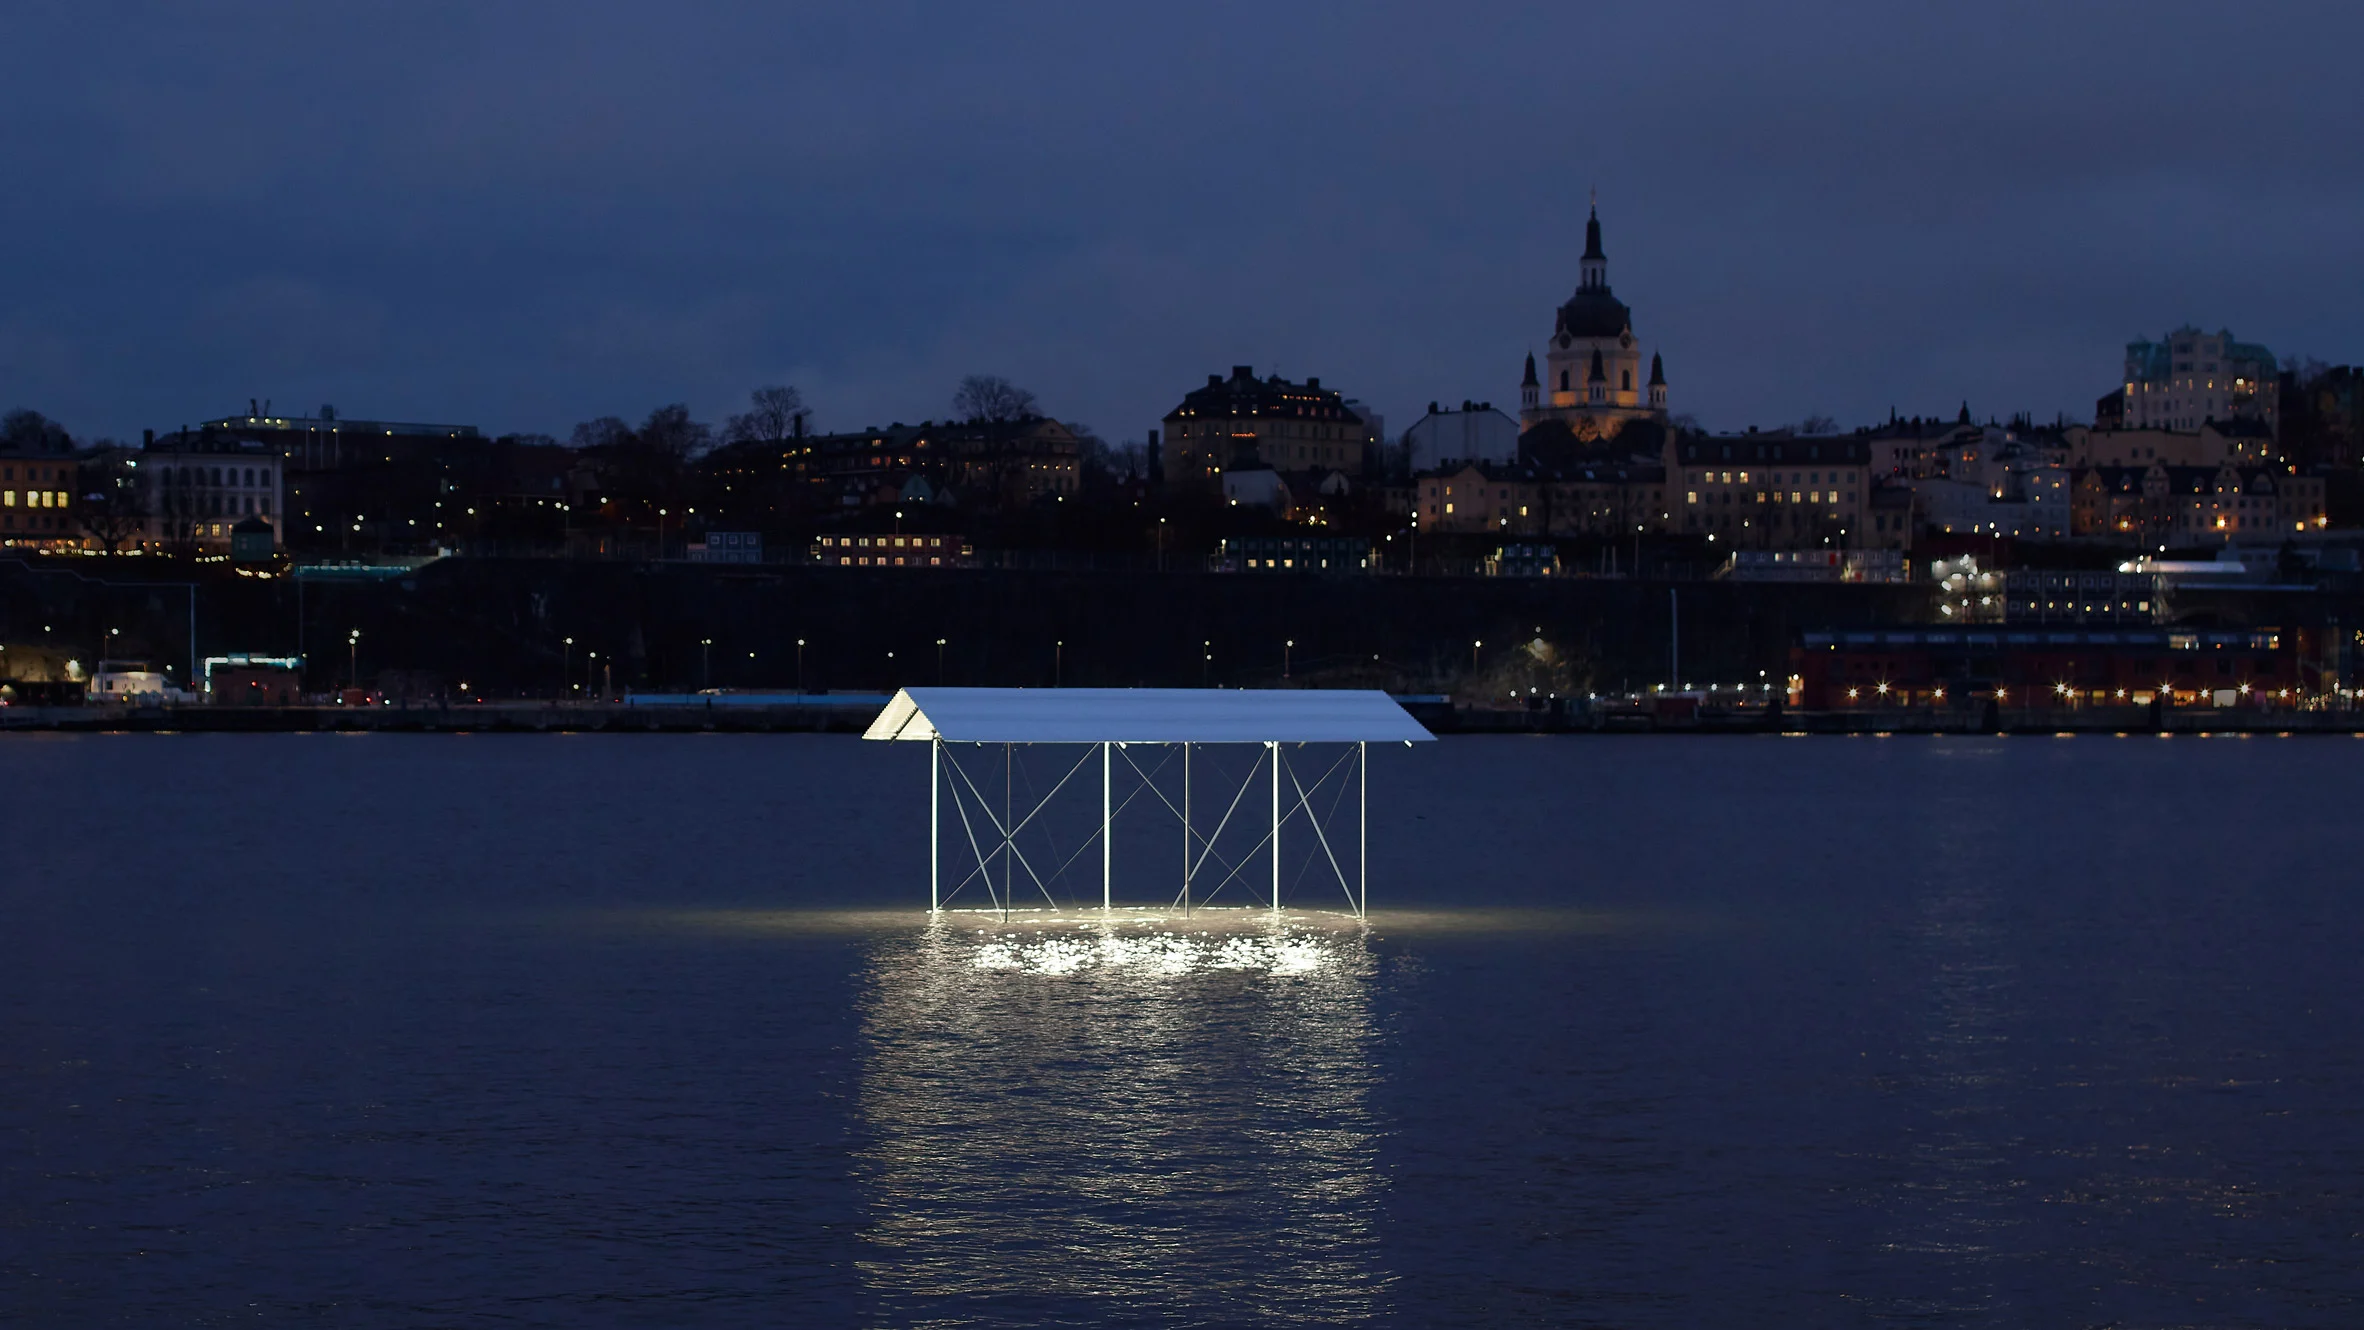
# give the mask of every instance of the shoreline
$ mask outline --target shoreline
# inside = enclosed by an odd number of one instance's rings
[[[871,709],[829,705],[701,708],[519,702],[429,706],[84,706],[0,708],[0,732],[103,733],[822,733],[859,734],[874,719]],[[1550,735],[2023,735],[2364,735],[2364,710],[2300,711],[2235,708],[2184,708],[2155,713],[2148,707],[2027,708],[1998,711],[1911,709],[1658,717],[1623,712],[1586,714],[1414,706],[1414,716],[1438,735],[1521,734]]]

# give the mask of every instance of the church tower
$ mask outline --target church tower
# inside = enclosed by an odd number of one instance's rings
[[[1541,366],[1530,353],[1522,378],[1521,417],[1523,429],[1554,421],[1581,441],[1612,440],[1629,422],[1665,418],[1662,365],[1652,362],[1647,383],[1629,308],[1611,293],[1601,221],[1596,206],[1587,211],[1577,290],[1559,307]]]
[[[1602,246],[1601,229],[1596,206],[1588,218],[1586,229],[1586,248],[1580,262],[1580,292],[1609,293],[1606,258]]]

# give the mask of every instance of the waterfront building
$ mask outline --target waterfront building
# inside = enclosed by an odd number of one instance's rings
[[[1406,430],[1402,442],[1402,474],[1415,474],[1459,461],[1475,461],[1506,465],[1518,461],[1520,424],[1490,403],[1464,401],[1459,408],[1440,408],[1436,402],[1429,403],[1427,413]]]
[[[208,704],[238,706],[287,706],[301,703],[303,660],[292,657],[272,657],[246,653],[207,658],[203,664],[203,697]]]
[[[1161,471],[1166,485],[1178,491],[1221,495],[1225,471],[1261,463],[1278,471],[1323,470],[1363,475],[1372,438],[1371,428],[1337,391],[1324,388],[1318,376],[1297,384],[1277,375],[1258,378],[1250,365],[1235,365],[1229,377],[1211,373],[1203,387],[1191,391],[1163,420]]]
[[[724,489],[726,509],[741,518],[964,499],[978,506],[1012,508],[1075,496],[1080,483],[1080,442],[1068,425],[1042,416],[1009,421],[928,422],[852,432],[730,444],[709,453],[701,466]]]
[[[1416,521],[1421,532],[1499,532],[1515,534],[1542,534],[1545,526],[1537,517],[1540,490],[1537,475],[1528,468],[1470,461],[1416,477]]]
[[[1578,289],[1556,312],[1541,375],[1532,352],[1526,358],[1521,389],[1521,429],[1557,421],[1581,441],[1612,439],[1637,420],[1664,423],[1667,415],[1667,389],[1661,357],[1652,353],[1645,372],[1629,308],[1614,296],[1610,284],[1597,207],[1587,218]]]
[[[1670,511],[1667,501],[1667,469],[1656,461],[1605,457],[1592,461],[1581,461],[1543,472],[1536,493],[1542,504],[1542,531],[1553,536],[1618,537],[1669,530]]]
[[[89,701],[155,705],[172,699],[176,692],[167,675],[146,661],[100,660],[87,677],[87,696]]]
[[[456,443],[482,443],[483,435],[474,425],[341,418],[333,405],[322,405],[314,415],[279,416],[271,412],[269,402],[251,403],[248,414],[203,421],[196,431],[253,440],[279,454],[294,472],[329,471],[354,466],[374,466],[414,459],[421,450],[437,451]]]
[[[1723,566],[1719,574],[1728,580],[1748,582],[1900,583],[1911,580],[1903,549],[1838,550],[1831,547],[1802,550],[1738,550]]]
[[[2279,437],[2278,368],[2273,352],[2261,345],[2237,341],[2228,329],[2209,334],[2187,324],[2158,340],[2139,339],[2127,344],[2120,389],[2122,401],[2116,410],[2097,413],[2120,421],[2124,428],[2195,431],[2210,421],[2258,420]]]
[[[933,533],[929,534],[827,534],[815,538],[810,551],[814,562],[823,566],[846,567],[946,568],[971,566],[975,550],[958,534]]]
[[[1223,538],[1216,566],[1219,571],[1261,573],[1359,573],[1372,571],[1377,564],[1369,539],[1346,537],[1254,536]]]
[[[1793,436],[1782,433],[1688,437],[1669,439],[1669,498],[1680,515],[1674,529],[1711,537],[1716,544],[1745,549],[1787,549],[1907,544],[1910,533],[1867,530],[1866,517],[1870,491],[1869,446],[1861,436]]]
[[[1557,547],[1549,542],[1516,542],[1498,546],[1486,559],[1484,569],[1487,576],[1522,578],[1550,577],[1559,575],[1562,571]]]
[[[2168,610],[2165,580],[2157,573],[2089,570],[2067,571],[2014,570],[2003,575],[2003,622],[2010,624],[2145,624],[2165,622]]]
[[[2006,626],[1804,632],[1792,649],[1788,704],[1802,709],[1875,711],[1903,707],[1961,707],[1989,701],[2012,707],[2145,706],[2160,698],[2172,706],[2293,707],[2329,682],[2303,663],[2311,660],[2305,634],[2270,628],[2237,630],[2119,629],[2035,630]]]
[[[2323,530],[2328,524],[2326,484],[2322,476],[2282,466],[2175,466],[2154,462],[2142,467],[2095,466],[2079,472],[2073,493],[2072,530],[2077,535],[2129,538],[2143,544],[2192,545],[2225,544],[2240,536],[2298,536]]]
[[[0,547],[70,548],[81,544],[82,526],[76,495],[77,464],[71,455],[0,449]]]
[[[1291,510],[1292,496],[1287,480],[1274,468],[1259,462],[1247,462],[1234,465],[1224,470],[1220,477],[1222,498],[1231,506],[1265,509],[1284,518]]]
[[[2188,431],[2157,428],[2112,430],[2074,426],[2063,432],[2063,461],[2072,468],[2099,466],[2145,466],[2155,461],[2171,466],[2219,466],[2227,463],[2257,465],[2272,463],[2279,457],[2278,441],[2263,422],[2254,420],[2205,422],[2197,429]]]
[[[187,546],[203,553],[231,554],[235,541],[252,558],[263,535],[252,527],[240,538],[235,529],[249,519],[268,526],[269,551],[277,551],[285,541],[284,456],[265,440],[220,430],[206,429],[149,440],[134,461],[142,528],[138,543],[151,551]]]
[[[1658,462],[1602,456],[1597,460],[1547,467],[1467,462],[1448,465],[1415,477],[1415,518],[1422,532],[1488,532],[1504,535],[1567,537],[1621,537],[1669,530],[1667,471]]]
[[[709,530],[700,539],[690,543],[687,549],[688,559],[693,562],[739,564],[761,564],[764,560],[764,545],[762,533],[753,531],[717,531]]]
[[[464,525],[480,529],[484,521],[463,522],[469,507],[480,508],[486,520],[496,504],[558,503],[567,497],[564,488],[539,475],[533,485],[498,474],[514,467],[494,464],[492,444],[473,424],[347,418],[326,404],[313,415],[278,415],[267,402],[251,402],[247,414],[215,418],[165,434],[144,431],[143,452],[268,457],[274,464],[273,508],[265,517],[274,527],[275,547],[431,554],[450,547]],[[230,522],[214,523],[209,496],[199,495],[200,514],[176,505],[168,514],[152,512],[148,540],[226,549]],[[583,459],[544,441],[544,466],[573,467]],[[504,463],[523,463],[519,450],[510,447],[503,454]]]

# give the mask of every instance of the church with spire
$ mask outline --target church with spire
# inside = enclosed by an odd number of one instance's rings
[[[1645,371],[1629,308],[1611,293],[1597,205],[1588,219],[1579,288],[1558,310],[1540,374],[1532,351],[1527,356],[1521,396],[1521,432],[1556,421],[1579,443],[1612,440],[1634,421],[1666,422],[1666,385],[1660,356],[1652,353]]]

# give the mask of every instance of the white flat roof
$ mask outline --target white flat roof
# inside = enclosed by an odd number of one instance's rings
[[[1434,737],[1384,692],[1373,690],[1074,689],[1014,689],[915,687],[898,691],[863,736],[871,740],[1013,743],[1103,743],[1421,742]]]

